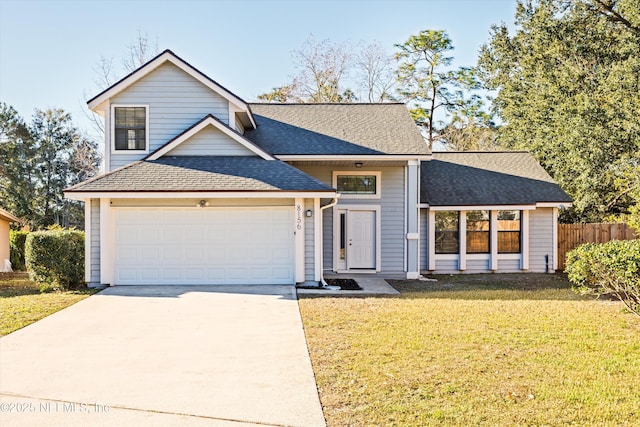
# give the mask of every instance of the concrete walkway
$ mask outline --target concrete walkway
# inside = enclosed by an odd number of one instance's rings
[[[290,426],[325,426],[308,353],[294,289],[290,286],[144,287],[109,288],[64,310],[0,339],[0,426],[99,426],[126,425],[237,426],[245,425]]]
[[[329,296],[372,296],[397,295],[401,294],[387,282],[383,277],[375,275],[359,274],[335,274],[331,275],[325,275],[325,278],[337,278],[354,279],[363,290],[332,290],[320,288],[319,289],[299,288],[297,290],[299,296],[318,296],[322,295]]]

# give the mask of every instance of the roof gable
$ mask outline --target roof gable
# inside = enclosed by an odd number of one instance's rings
[[[247,131],[245,135],[261,147],[277,156],[286,155],[422,155],[430,154],[428,148],[404,104],[392,103],[364,104],[258,104],[251,103],[250,107],[258,125],[256,129]]]
[[[432,206],[480,206],[503,205],[533,205],[544,202],[570,204],[572,200],[528,152],[444,152],[433,154],[433,160],[422,162],[421,181],[421,203],[426,203]]]
[[[244,137],[212,115],[208,115],[186,130],[147,156],[144,160],[156,160],[173,152],[179,153],[181,148],[186,148],[186,146],[201,143],[204,150],[206,145],[202,139],[198,140],[198,136],[203,136],[202,133],[208,130],[213,130],[218,132],[225,138],[219,141],[218,147],[224,151],[233,151],[235,155],[254,155],[266,160],[275,160],[273,156]],[[203,155],[213,155],[210,151],[209,153]],[[188,150],[181,150],[184,152]]]
[[[91,110],[97,110],[104,102],[120,93],[142,78],[155,70],[162,65],[168,62],[174,65],[201,83],[227,100],[233,106],[232,110],[243,112],[245,117],[245,127],[255,127],[255,123],[250,110],[246,102],[242,99],[179,57],[170,50],[167,49],[105,90],[86,102]]]

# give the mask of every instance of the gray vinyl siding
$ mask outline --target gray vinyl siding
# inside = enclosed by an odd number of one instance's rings
[[[467,258],[466,265],[466,273],[487,272],[490,270],[490,259],[471,259]]]
[[[219,130],[209,126],[199,132],[191,138],[169,152],[168,155],[177,156],[236,156],[250,156],[256,154],[251,151]]]
[[[100,283],[100,199],[91,199],[91,208],[90,231],[91,238],[90,245],[90,253],[91,259],[90,266],[91,270],[90,279],[90,283]]]
[[[436,268],[435,273],[459,273],[459,263],[458,259],[436,259]]]
[[[498,271],[503,272],[520,272],[522,271],[520,267],[521,263],[520,259],[516,259],[502,260],[498,259]]]
[[[405,268],[404,254],[405,228],[404,167],[372,167],[356,171],[381,171],[381,199],[339,199],[338,206],[345,205],[380,205],[381,216],[380,220],[381,230],[381,271],[386,273],[403,272]],[[323,222],[323,269],[328,270],[333,269],[333,208],[324,211]],[[332,185],[332,177],[333,171],[345,171],[345,166],[300,166],[299,169],[327,184]]]
[[[428,238],[429,234],[428,229],[428,209],[420,209],[420,261],[419,265],[421,270],[428,270]]]
[[[539,208],[529,212],[529,271],[534,272],[545,272],[545,255],[549,255],[549,269],[553,269],[553,208]]]
[[[322,223],[323,227],[322,234],[322,242],[323,246],[322,249],[323,253],[322,262],[323,266],[323,270],[333,270],[333,208],[323,210],[323,219]]]
[[[110,100],[110,104],[132,104],[149,106],[149,152],[153,151],[187,129],[208,114],[212,114],[223,122],[228,124],[228,101],[172,64],[165,63]],[[147,154],[111,153],[111,161],[107,169],[111,170],[142,158]],[[111,140],[107,145],[111,148]]]
[[[312,217],[305,217],[305,246],[304,250],[305,254],[305,281],[313,281],[315,276],[314,274],[315,260],[314,247],[315,243],[314,238],[314,219],[317,212],[313,212]],[[305,210],[313,210],[314,199],[305,199]]]

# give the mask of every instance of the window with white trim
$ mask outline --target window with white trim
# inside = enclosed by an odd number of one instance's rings
[[[337,172],[333,171],[333,185],[341,196],[341,198],[380,198],[381,173],[372,171],[353,171]]]
[[[114,150],[119,151],[146,151],[148,138],[147,120],[148,110],[147,106],[113,106],[113,132]]]
[[[521,253],[521,211],[497,211],[497,222],[498,228],[497,232],[498,238],[498,253]]]
[[[477,210],[475,211],[468,211],[466,214],[466,253],[471,254],[488,254],[490,251],[490,211],[486,210]]]
[[[435,254],[458,254],[459,250],[459,211],[435,211]]]

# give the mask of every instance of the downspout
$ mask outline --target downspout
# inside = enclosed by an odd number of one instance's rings
[[[323,274],[324,269],[323,266],[323,254],[324,250],[323,243],[323,210],[336,206],[338,202],[338,197],[334,197],[331,203],[327,205],[320,207],[320,234],[319,232],[320,241],[320,287],[329,287],[329,286],[324,279]]]

